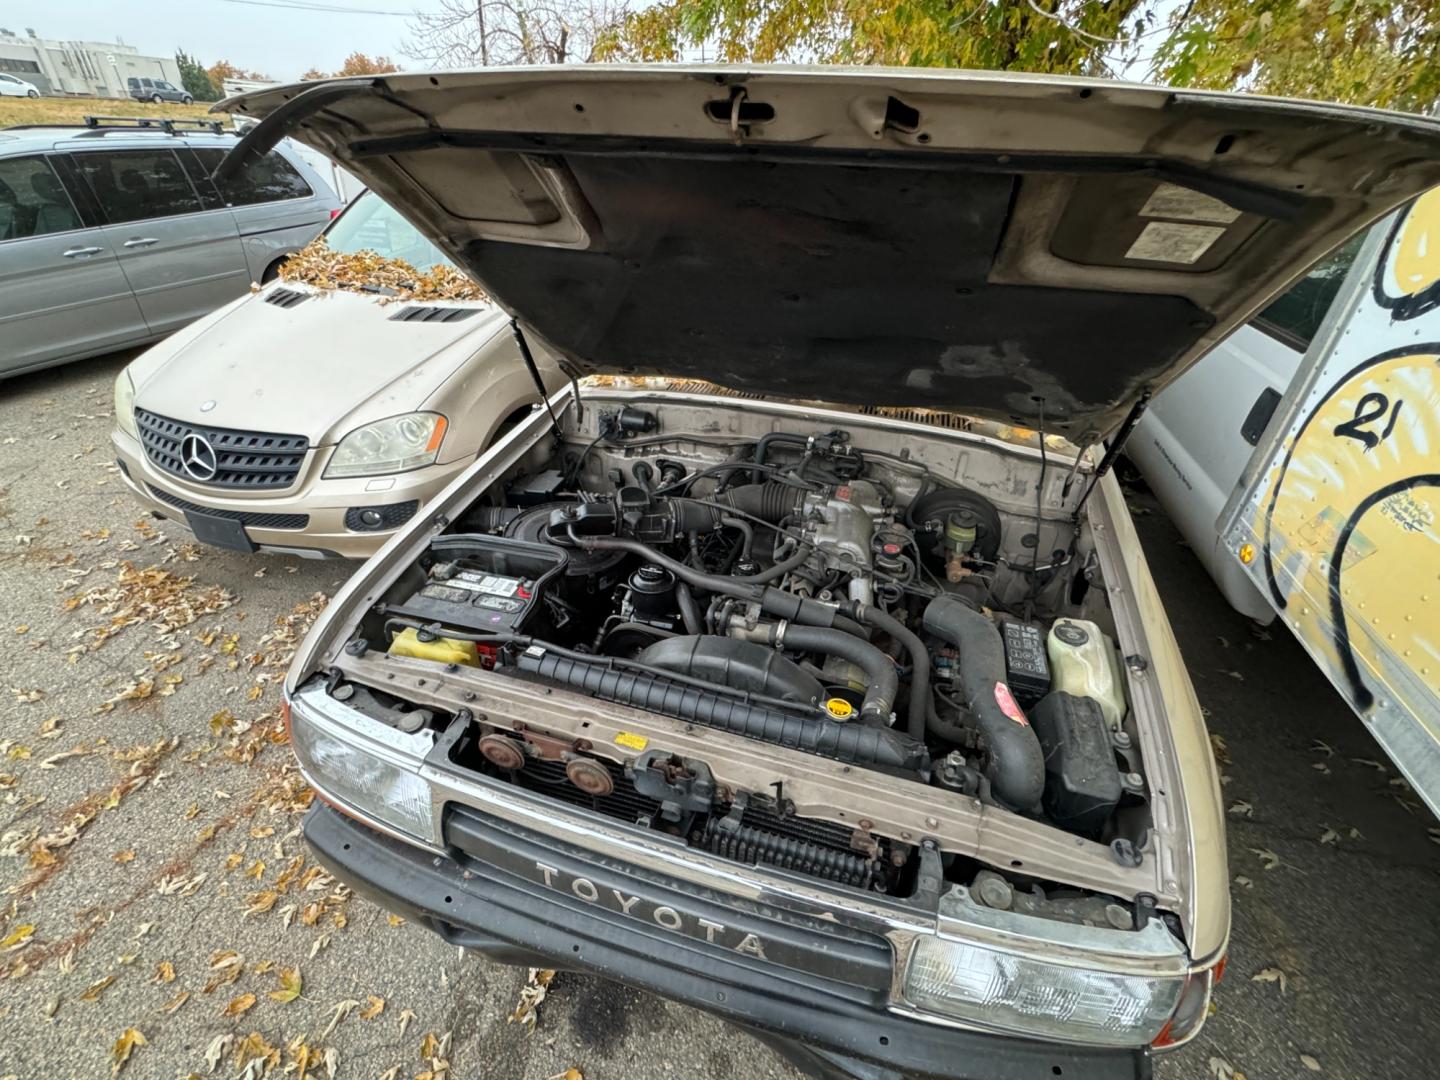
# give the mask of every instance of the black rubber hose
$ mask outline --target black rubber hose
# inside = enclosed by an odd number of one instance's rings
[[[688,634],[696,635],[704,633],[704,624],[696,601],[688,585],[682,581],[676,581],[676,597],[682,620]]]
[[[709,531],[719,526],[725,514],[724,507],[728,507],[752,518],[775,524],[798,509],[805,493],[802,489],[779,483],[765,483],[744,485],[709,497],[703,501],[684,497],[673,497],[666,500],[679,532],[694,530]]]
[[[860,710],[862,718],[888,727],[898,691],[899,681],[895,665],[883,651],[868,642],[839,630],[787,624],[767,624],[740,635],[750,640],[759,640],[778,647],[838,656],[859,666],[866,674],[867,688]]]
[[[922,771],[930,762],[924,745],[893,729],[799,715],[719,695],[699,693],[667,678],[617,670],[600,661],[568,656],[540,645],[521,652],[516,660],[520,670],[576,688],[606,699],[706,726],[856,764],[872,765],[908,772]]]
[[[755,468],[752,474],[752,480],[759,481],[760,466],[764,466],[769,447],[774,443],[781,442],[805,446],[809,445],[809,437],[804,435],[786,432],[771,432],[763,436],[757,441],[755,451]]]
[[[1044,756],[1036,733],[1015,704],[1005,679],[1006,669],[1003,641],[1000,631],[991,620],[956,598],[942,595],[929,602],[923,616],[924,629],[956,646],[959,655],[958,672],[963,704],[984,735],[990,752],[986,771],[996,795],[1010,805],[1024,811],[1038,810],[1045,782]],[[945,736],[944,726],[936,733]]]
[[[888,634],[905,648],[911,660],[911,676],[906,729],[912,738],[923,740],[926,730],[927,718],[933,710],[930,698],[929,680],[931,663],[930,655],[920,638],[889,614],[872,605],[857,603],[852,606],[852,614],[861,623]]]
[[[804,625],[837,628],[862,639],[866,637],[864,630],[853,620],[838,612],[835,607],[767,586],[775,568],[754,577],[736,577],[711,574],[692,567],[636,540],[619,537],[580,536],[571,525],[567,530],[569,542],[584,550],[616,550],[634,553],[670,571],[680,580],[695,588],[757,602],[766,613]]]

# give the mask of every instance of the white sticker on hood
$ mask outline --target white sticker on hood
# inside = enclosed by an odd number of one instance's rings
[[[1131,259],[1178,264],[1192,264],[1199,260],[1225,231],[1223,226],[1192,225],[1170,222],[1149,222],[1126,253],[1125,257]]]
[[[1191,221],[1229,224],[1238,219],[1240,212],[1222,201],[1209,195],[1170,183],[1159,183],[1140,211],[1141,216],[1155,218],[1171,218]]]

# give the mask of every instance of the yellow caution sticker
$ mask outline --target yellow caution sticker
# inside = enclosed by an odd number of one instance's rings
[[[618,745],[637,751],[642,751],[648,746],[648,739],[642,735],[622,731],[615,736],[614,742]]]
[[[825,701],[825,707],[830,716],[838,720],[848,719],[853,715],[854,709],[849,701],[840,697],[831,697]]]

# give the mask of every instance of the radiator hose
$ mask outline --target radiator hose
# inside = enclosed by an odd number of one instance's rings
[[[955,646],[958,652],[958,674],[963,704],[985,737],[990,757],[985,771],[995,794],[1007,804],[1024,812],[1039,809],[1045,778],[1044,756],[1037,736],[1015,701],[1005,681],[1006,669],[1002,634],[992,621],[956,598],[942,595],[930,601],[923,614],[924,629]]]
[[[779,622],[759,625],[753,629],[732,630],[732,636],[777,647],[837,656],[860,667],[865,674],[867,689],[860,708],[860,718],[888,728],[898,690],[898,676],[894,663],[883,651],[866,641],[840,630]]]

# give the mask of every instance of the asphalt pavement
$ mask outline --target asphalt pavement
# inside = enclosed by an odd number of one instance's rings
[[[278,727],[279,678],[295,641],[354,564],[247,556],[194,546],[182,530],[146,518],[127,497],[109,454],[111,383],[128,356],[118,354],[0,383],[0,890],[0,1077],[100,1078],[119,1065],[127,1079],[271,1074],[544,1080],[577,1068],[587,1080],[799,1076],[758,1042],[702,1013],[585,976],[561,973],[550,985],[533,1027],[512,1018],[526,986],[526,972],[489,964],[350,895],[310,862],[296,831],[306,799]],[[1230,963],[1209,1023],[1195,1045],[1158,1063],[1163,1080],[1281,1077],[1433,1078],[1440,1039],[1440,912],[1436,823],[1283,628],[1258,631],[1227,607],[1159,509],[1143,493],[1132,495],[1138,527],[1223,757],[1235,918]]]

